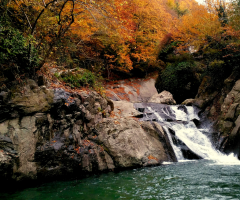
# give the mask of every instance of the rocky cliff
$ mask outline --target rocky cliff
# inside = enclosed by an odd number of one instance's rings
[[[212,122],[212,139],[215,144],[216,148],[221,150],[222,152],[229,153],[234,152],[240,160],[240,106],[239,108],[240,100],[240,85],[239,74],[233,73],[222,83],[218,85],[222,87],[214,86],[210,83],[212,78],[207,76],[203,78],[203,80],[199,88],[198,93],[195,99],[188,99],[182,103],[188,105],[195,105],[202,109],[202,115],[204,116]]]
[[[34,80],[27,80],[24,84],[12,86],[10,89],[2,90],[0,94],[0,176],[1,181],[18,182],[36,180],[49,180],[61,177],[77,177],[92,173],[119,169],[154,165],[158,165],[165,161],[176,161],[174,157],[170,156],[170,150],[166,149],[166,136],[161,126],[155,123],[147,122],[139,122],[138,119],[133,117],[139,114],[133,107],[132,102],[115,102],[115,110],[113,111],[114,105],[112,101],[104,98],[94,91],[84,91],[76,93],[71,93],[59,88],[57,89],[50,89],[45,86],[39,86]]]

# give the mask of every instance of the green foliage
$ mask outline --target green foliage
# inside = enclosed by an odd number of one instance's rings
[[[68,84],[71,88],[80,87],[89,86],[96,89],[99,89],[101,81],[101,77],[100,76],[96,76],[95,74],[88,70],[76,70],[78,71],[64,73],[61,75],[60,75],[57,73],[55,73],[55,75],[59,80],[63,81]]]
[[[194,98],[197,92],[197,89],[199,85],[199,82],[196,76],[195,70],[196,66],[195,62],[190,62],[186,61],[188,62],[184,62],[169,64],[168,65],[164,71],[160,74],[156,82],[156,87],[159,93],[160,91],[166,90],[173,94],[175,100],[179,103],[188,98]]]
[[[178,45],[178,44],[182,43],[179,41],[174,41],[172,42],[165,47],[165,48],[161,50],[160,54],[163,53],[168,53],[174,50],[174,47],[175,49]]]
[[[217,7],[216,10],[217,11],[219,20],[223,28],[227,23],[228,25],[228,17],[226,11],[226,7],[222,4],[220,4],[218,9]]]
[[[211,77],[211,81],[209,85],[209,87],[214,89],[219,88],[221,87],[225,79],[230,75],[232,71],[232,67],[230,66],[225,65],[225,62],[222,60],[216,60],[216,59],[214,60],[208,64],[208,66],[205,72],[206,73],[203,73],[202,77],[207,76]]]
[[[179,41],[174,41],[164,47],[160,52],[159,51],[158,58],[161,60],[165,61],[168,59],[166,59],[168,55],[172,54],[175,49],[181,42]]]
[[[207,42],[209,43],[200,49],[199,53],[202,57],[203,62],[205,63],[207,67],[205,71],[202,75],[202,77],[207,76],[211,77],[210,87],[214,89],[215,88],[216,90],[216,87],[221,88],[223,83],[225,79],[229,77],[234,70],[234,73],[239,73],[239,68],[240,50],[239,40],[229,35],[226,35],[226,33],[223,33],[222,37],[217,38],[207,37]]]
[[[179,55],[173,54],[169,54],[167,57],[167,61],[171,63],[175,63],[186,62],[193,62],[194,60],[194,59],[193,55],[188,53],[186,53]]]
[[[224,68],[225,70],[224,63],[225,65],[224,61],[220,60],[215,60],[211,62],[210,62],[206,71],[206,75],[213,77],[216,80],[215,82],[217,83],[216,81],[221,81],[219,80],[224,77],[221,76],[223,76],[225,72]]]
[[[214,60],[213,62],[209,63],[209,69],[211,69],[213,71],[218,70],[220,67],[221,69],[224,64],[224,61],[220,60]]]
[[[162,74],[161,77],[162,77],[162,81],[163,85],[167,86],[167,88],[171,90],[175,89],[179,86],[183,84],[187,78],[189,73],[185,73],[191,70],[192,66],[192,64],[187,62],[180,62],[180,63],[176,65],[174,64],[169,64]],[[179,76],[183,76],[183,78],[179,79]]]
[[[239,24],[240,18],[240,1],[238,0],[232,0],[231,5],[232,3],[232,8],[233,8],[231,12],[229,14],[229,24],[236,30],[240,30],[240,22]]]
[[[0,66],[3,71],[7,73],[4,74],[9,77],[10,76],[14,76],[17,74],[22,74],[26,73],[30,75],[34,73],[35,67],[37,67],[39,62],[37,51],[34,47],[33,44],[34,44],[34,40],[32,36],[24,37],[22,33],[18,31],[18,30],[11,27],[6,27],[0,26]]]

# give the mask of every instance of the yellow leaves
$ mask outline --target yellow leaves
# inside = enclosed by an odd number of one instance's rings
[[[72,1],[67,1],[60,14],[59,13],[65,1],[56,1],[56,3],[48,7],[41,16],[38,22],[34,35],[40,43],[46,44],[53,43],[54,39],[58,36],[59,30],[66,27],[71,20],[71,13],[73,10],[74,18],[74,22],[64,35],[63,43],[65,38],[72,44],[71,48],[63,47],[65,52],[75,51],[79,59],[83,60],[86,58],[103,60],[109,68],[117,68],[124,71],[129,71],[135,66],[140,66],[144,62],[144,66],[152,65],[152,63],[156,63],[156,55],[158,46],[164,35],[168,33],[173,33],[173,38],[182,40],[185,42],[193,41],[195,37],[202,38],[204,35],[215,34],[219,31],[215,14],[210,13],[203,7],[195,7],[194,1],[190,0],[101,0],[77,0],[73,9]],[[44,4],[42,0],[29,0],[24,3],[29,16],[32,16],[32,19],[36,18],[40,11],[44,8]],[[191,11],[180,19],[177,18],[177,13],[168,7],[175,8],[177,2],[180,10],[187,8]],[[11,5],[20,12],[21,10],[12,1]],[[45,4],[49,3],[52,0],[45,0]]]
[[[218,34],[221,30],[221,25],[216,14],[212,13],[209,12],[205,6],[201,5],[194,5],[194,7],[192,7],[191,12],[183,16],[179,22],[178,21],[177,29],[178,31],[173,32],[173,38],[177,39],[181,38],[180,40],[184,41],[184,43],[189,45],[189,44],[193,45],[197,48],[203,41],[204,43],[204,38],[207,36],[214,36]]]
[[[167,4],[170,8],[174,8],[175,2],[175,0],[168,0],[167,3]]]

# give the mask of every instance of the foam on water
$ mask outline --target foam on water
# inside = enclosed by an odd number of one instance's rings
[[[168,128],[164,127],[163,127],[168,136],[170,143],[173,148],[175,154],[177,158],[177,160],[183,160],[184,158],[181,151],[179,147],[178,147],[173,143],[172,138],[169,132]],[[163,117],[162,119],[161,117],[158,113],[154,111],[151,107],[147,107],[149,111],[153,112],[157,118],[159,122],[164,122],[164,121]],[[169,126],[169,123],[167,122],[164,123],[167,123]],[[165,113],[166,115],[166,112]],[[169,116],[169,113],[168,114]]]
[[[174,144],[170,133],[168,127],[175,131],[175,136],[179,139],[186,144],[186,146],[190,149],[196,154],[200,156],[204,159],[210,160],[214,161],[214,164],[225,165],[240,165],[240,162],[237,157],[233,154],[227,155],[222,153],[214,148],[210,140],[204,133],[208,132],[207,128],[203,129],[198,129],[195,124],[192,120],[194,119],[199,120],[199,117],[192,106],[186,106],[186,113],[178,108],[178,106],[171,106],[171,108],[176,117],[175,118],[176,121],[181,121],[185,123],[176,123],[168,122],[164,119],[156,112],[150,107],[148,107],[148,110],[154,113],[158,120],[160,122],[164,124],[164,129],[168,136],[171,144],[173,148],[178,161],[184,160],[182,153],[179,147]],[[162,111],[164,114],[170,117],[173,117],[169,111],[163,110]]]

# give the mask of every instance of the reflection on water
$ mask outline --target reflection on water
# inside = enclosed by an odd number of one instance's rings
[[[56,182],[45,184],[39,187],[26,189],[22,191],[11,194],[0,194],[1,199],[22,200],[67,200],[74,199],[95,200],[130,199],[138,200],[139,199],[191,199],[189,200],[196,199],[240,199],[240,171],[238,165],[223,165],[207,160],[201,160],[199,161],[187,161],[176,163],[166,163],[163,165],[158,167],[146,168],[124,171],[119,173],[109,173],[80,180],[61,182]]]

